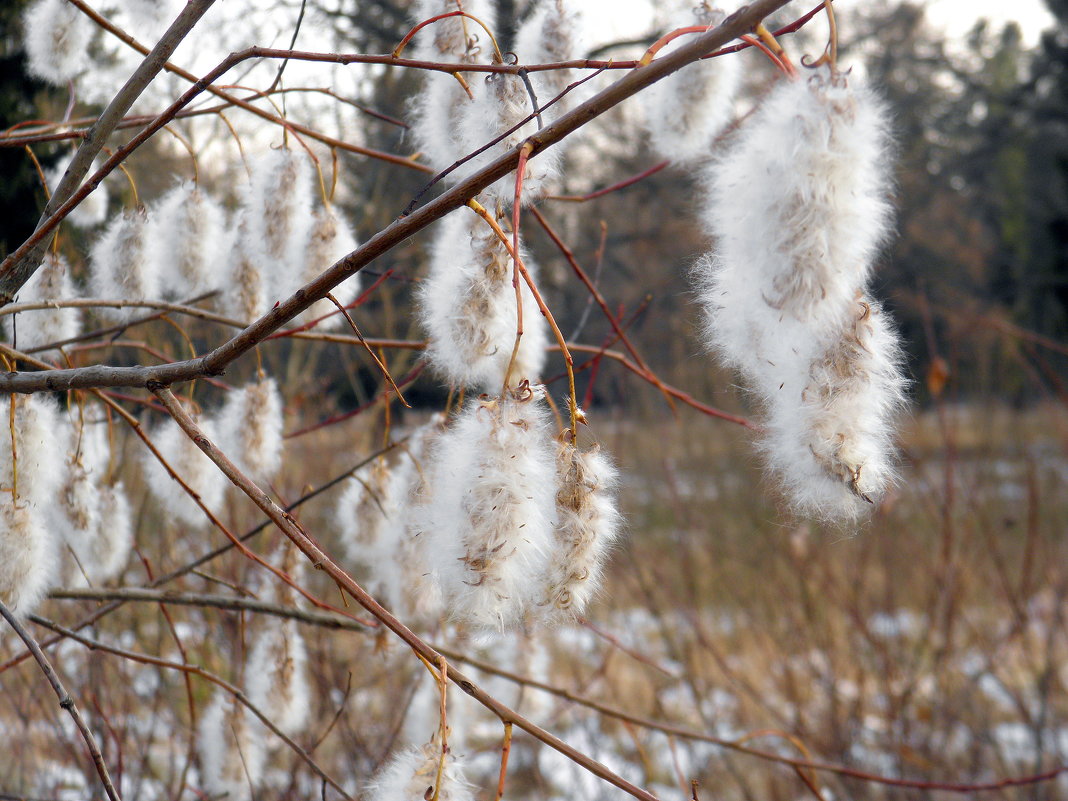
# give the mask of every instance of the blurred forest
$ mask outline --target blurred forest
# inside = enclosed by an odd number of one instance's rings
[[[1015,23],[996,30],[980,20],[963,41],[946,41],[927,24],[921,2],[872,3],[843,14],[841,37],[844,63],[861,63],[890,105],[896,122],[898,235],[881,258],[875,288],[902,328],[917,398],[922,404],[945,384],[948,398],[996,397],[1016,405],[1051,396],[1068,397],[1068,270],[1068,0],[1047,0],[1057,24],[1029,49]],[[687,267],[709,245],[692,217],[697,177],[668,167],[630,187],[581,205],[549,200],[543,207],[556,226],[562,224],[580,262],[597,272],[604,295],[631,323],[630,334],[666,380],[684,382],[695,394],[722,391],[724,375],[710,370],[693,335]],[[0,129],[35,116],[54,120],[68,101],[65,93],[27,79],[21,63],[18,16],[26,0],[13,0],[0,8]],[[424,176],[380,162],[347,156],[352,220],[365,238],[393,219],[424,183]],[[566,182],[576,195],[609,185],[652,167],[656,158],[644,147],[639,127],[618,114],[611,148],[602,141],[578,146]],[[388,52],[410,27],[406,0],[310,0],[337,23],[336,40],[355,52]],[[21,148],[0,148],[0,196],[5,212],[0,221],[0,249],[7,251],[29,234],[45,201],[33,167]],[[606,322],[584,313],[588,297],[561,291],[570,271],[551,241],[534,225],[528,239],[543,266],[554,310],[566,330],[594,344],[610,332]],[[378,113],[402,120],[416,85],[411,71],[390,70],[367,82],[369,96],[357,100]],[[407,288],[422,268],[422,242],[391,253],[389,265],[372,265],[371,274],[393,269],[389,290],[369,304],[405,308]],[[367,115],[365,146],[396,152],[413,149],[402,128]],[[656,390],[636,389],[628,378],[627,388],[598,384],[596,402],[617,402]],[[537,4],[498,0],[500,19],[520,19]],[[158,155],[142,154],[131,163],[139,182],[152,187],[153,175],[137,173],[138,165],[158,166]],[[597,47],[597,55],[633,55],[641,41]],[[383,336],[419,336],[387,308],[397,330],[377,332]],[[804,42],[787,41],[798,52],[818,50],[814,32],[806,30]],[[754,68],[755,81],[768,81],[770,70]],[[37,148],[45,167],[59,157]],[[574,326],[587,316],[592,318],[581,333]],[[361,400],[359,389],[341,405]]]

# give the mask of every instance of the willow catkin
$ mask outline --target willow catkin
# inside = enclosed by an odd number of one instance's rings
[[[542,389],[524,385],[499,397],[486,397],[471,401],[436,442],[432,452],[427,502],[420,521],[419,535],[426,538],[424,547],[442,591],[446,607],[455,619],[482,628],[499,629],[518,622],[538,598],[553,542],[556,480],[550,417]]]
[[[106,181],[99,184],[63,220],[78,227],[87,228],[103,223],[107,216],[109,195]],[[60,159],[54,166],[46,171],[46,179],[50,192],[54,192],[59,184],[75,154],[73,149],[69,154]],[[100,160],[94,160],[88,171],[89,176],[93,174],[100,168]]]
[[[561,441],[557,443],[556,464],[557,488],[555,499],[556,507],[555,543],[545,577],[544,613],[550,617],[558,613],[581,614],[599,586],[604,564],[611,548],[619,537],[621,521],[615,498],[617,472],[608,458],[598,447],[582,450],[570,441]]]
[[[651,146],[660,157],[678,163],[694,163],[707,158],[714,140],[733,118],[733,103],[741,78],[740,61],[732,56],[694,62],[650,87],[639,95],[645,115]],[[698,25],[714,27],[725,19],[727,13],[704,0],[694,5],[688,0],[670,16],[668,28],[674,29]],[[679,39],[666,46],[663,52],[668,52],[684,43],[686,39]]]
[[[269,261],[261,239],[254,237],[248,210],[239,210],[237,221],[237,231],[232,244],[229,257],[229,274],[225,285],[221,302],[224,313],[243,322],[252,322],[268,310]]]
[[[395,544],[392,554],[391,580],[380,583],[383,601],[405,620],[430,621],[438,619],[442,612],[442,596],[439,586],[432,580],[430,561],[425,538],[421,537],[417,522],[418,512],[428,500],[430,489],[428,483],[429,469],[428,456],[434,443],[445,429],[444,414],[435,414],[411,433],[406,443],[402,445],[388,485],[386,506],[391,512],[383,522],[383,536]]]
[[[903,405],[905,384],[896,333],[882,308],[871,300],[858,299],[837,337],[809,366],[807,382],[799,397],[793,393],[776,396],[769,410],[764,446],[768,464],[787,488],[789,497],[800,511],[821,517],[836,518],[855,516],[893,482],[895,476],[893,439],[895,419]]]
[[[215,420],[215,427],[218,432],[220,446],[242,471],[257,480],[272,480],[282,465],[284,414],[283,403],[276,381],[269,377],[262,377],[226,394],[224,403]]]
[[[297,279],[286,291],[292,291],[311,281],[343,257],[357,249],[358,242],[348,222],[335,206],[323,206],[315,212],[310,232],[302,270]],[[343,306],[347,306],[358,298],[361,288],[361,273],[356,273],[332,290],[332,295]],[[337,311],[337,307],[332,302],[324,299],[313,304],[293,320],[295,324],[302,325]],[[349,328],[344,315],[334,314],[319,324],[320,328],[337,330]]]
[[[259,720],[244,706],[219,689],[203,713],[198,726],[197,751],[199,759],[201,788],[210,795],[224,797],[231,801],[251,801],[262,781],[266,762],[266,740],[269,733]]]
[[[797,347],[812,355],[843,322],[854,299],[869,279],[874,258],[890,229],[888,124],[882,104],[861,84],[823,67],[799,80],[784,80],[737,132],[729,147],[710,169],[705,223],[716,244],[702,287],[711,344],[765,393],[779,384],[775,365],[789,360]]]
[[[482,219],[467,210],[459,210],[440,222],[434,238],[427,278],[421,284],[418,295],[418,315],[428,335],[427,356],[434,367],[450,384],[477,388],[482,391],[500,392],[514,347],[518,322],[515,290],[512,285],[513,265],[506,247]],[[528,287],[521,281],[520,289],[523,306],[523,334],[510,379],[512,386],[539,379],[545,358],[548,334],[546,324]],[[523,257],[525,266],[533,276],[537,272],[534,264]]]
[[[577,59],[587,50],[580,7],[569,0],[549,0],[538,5],[532,14],[525,18],[516,33],[515,50],[522,64],[558,63]],[[569,69],[533,71],[528,75],[541,108],[566,90],[576,77],[574,71]],[[556,120],[575,105],[573,94],[568,93],[542,113],[546,122]]]
[[[311,716],[312,696],[309,683],[307,646],[301,629],[296,620],[264,616],[254,624],[250,647],[245,664],[246,689],[250,702],[262,711],[281,729],[289,735],[297,734],[305,729]],[[266,574],[259,596],[263,601],[297,609],[304,605],[303,597],[298,590],[306,580],[304,555],[284,538],[275,551],[273,560],[292,584],[284,581],[272,574]]]
[[[495,140],[501,139],[466,162],[454,174],[457,181],[465,179],[506,153],[512,152],[538,129],[537,119],[533,118],[520,125],[534,110],[531,97],[521,76],[504,73],[492,73],[472,79],[483,84],[459,123],[460,146],[465,154],[480,150]],[[554,147],[541,152],[525,164],[522,197],[524,203],[531,204],[543,198],[558,174],[560,150]],[[486,206],[510,206],[514,200],[515,174],[509,173],[484,189],[483,194],[489,201]]]
[[[434,170],[442,171],[467,154],[459,132],[459,121],[472,110],[473,99],[453,76],[435,71],[424,71],[423,90],[417,94],[411,110],[412,134],[419,150]],[[418,33],[413,43],[414,58],[439,62],[464,63],[489,62],[493,51],[487,34],[478,24],[467,18],[451,17],[437,21]],[[493,31],[496,20],[494,5],[486,0],[419,0],[413,7],[413,24],[446,13],[461,9],[484,22]],[[478,81],[469,83],[469,90],[473,96],[481,91]],[[453,173],[448,180],[455,181],[459,176]]]
[[[410,746],[398,752],[367,787],[368,801],[415,801],[436,797],[440,801],[475,801],[475,788],[464,778],[464,760],[450,749],[443,754],[439,739],[437,736],[422,747]]]
[[[173,419],[169,419],[149,431],[149,435],[162,456],[209,510],[217,512],[228,484],[227,479]],[[165,515],[175,522],[194,528],[201,528],[209,523],[209,519],[177,481],[173,479],[156,457],[147,448],[142,452],[147,488],[159,503]],[[206,437],[214,442],[217,438],[214,422],[210,419],[199,419],[194,415],[195,420]]]
[[[18,349],[24,350],[36,348],[75,337],[80,331],[81,310],[74,308],[47,308],[1,317],[5,334]],[[70,277],[69,265],[62,255],[49,251],[45,255],[41,265],[18,293],[17,303],[37,303],[74,300],[79,296]]]
[[[125,210],[114,216],[92,246],[90,252],[90,286],[95,296],[112,300],[158,300],[160,296],[160,279],[157,262],[147,257],[148,214],[143,207],[131,210]],[[102,309],[101,314],[120,323],[141,312],[136,309]]]
[[[219,289],[222,285],[225,250],[222,246],[225,238],[226,214],[222,207],[204,190],[190,180],[174,186],[153,206],[152,222],[148,244],[148,257],[155,262],[162,289],[166,296],[179,299],[185,299],[202,293]]]
[[[268,264],[261,266],[271,277],[269,284],[276,294],[282,294],[271,282],[277,283],[280,287],[290,285],[303,274],[308,240],[312,222],[313,191],[313,163],[305,152],[283,147],[269,150],[252,161],[250,179],[245,189],[242,206],[248,237],[261,245]]]
[[[388,541],[384,531],[388,517],[392,511],[387,494],[390,482],[391,470],[385,457],[380,457],[359,470],[347,482],[335,512],[344,550],[348,561],[376,571],[382,570],[384,561],[391,556],[394,543]]]
[[[118,577],[127,563],[132,552],[134,537],[134,525],[129,500],[122,482],[111,484],[104,484],[97,489],[100,495],[100,524],[97,535],[90,543],[91,560],[94,565],[94,573],[92,577],[97,583],[106,582]]]
[[[38,0],[27,7],[23,15],[25,33],[24,44],[30,73],[56,86],[64,86],[83,71],[88,63],[87,52],[95,27],[91,20],[77,8],[64,0]]]
[[[727,364],[740,370],[765,411],[763,448],[770,470],[782,482],[793,507],[825,517],[852,517],[887,488],[892,476],[892,408],[899,403],[902,385],[895,338],[878,308],[858,300],[868,281],[876,253],[890,226],[888,124],[882,105],[862,84],[825,66],[800,80],[783,81],[742,127],[723,157],[711,168],[706,223],[716,240],[716,251],[698,266],[698,280],[709,342]],[[842,409],[878,409],[853,428],[843,425]],[[860,307],[877,310],[862,324],[879,332],[870,336],[856,326]],[[840,369],[856,377],[845,392],[835,376]]]
[[[59,488],[63,472],[63,455],[68,447],[65,429],[54,405],[41,397],[9,395],[0,405],[0,414],[4,422],[0,435],[0,484],[5,490],[0,503],[0,598],[19,615],[28,614],[50,588],[59,582],[58,543],[52,526],[48,525],[48,511]]]

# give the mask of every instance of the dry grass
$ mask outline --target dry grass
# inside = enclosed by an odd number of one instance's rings
[[[424,631],[438,644],[634,715],[785,756],[802,757],[884,777],[967,784],[1040,773],[1068,760],[1065,521],[1068,516],[1068,417],[1060,407],[1027,412],[971,408],[917,416],[906,429],[902,485],[868,522],[854,531],[823,527],[777,510],[741,430],[685,412],[675,423],[595,420],[595,433],[621,463],[629,536],[615,557],[604,593],[588,618],[607,638],[581,625],[478,641],[448,625]],[[907,789],[825,771],[801,779],[789,766],[639,725],[476,670],[491,690],[570,742],[665,798],[684,798],[697,778],[703,799],[880,799],[950,797],[946,791]],[[396,746],[427,738],[436,724],[434,683],[408,651],[385,636],[304,626],[312,664],[313,724],[298,740],[322,767],[355,793]],[[92,723],[127,799],[189,799],[196,797],[195,726],[213,691],[204,680],[98,653],[66,640],[49,651]],[[0,721],[10,747],[0,750],[0,791],[69,799],[89,798],[95,783],[79,742],[31,663],[0,673]],[[82,633],[121,648],[198,665],[240,685],[245,648],[260,619],[254,614],[182,606],[129,603]],[[286,502],[350,467],[382,441],[381,419],[365,417],[288,442],[288,471],[275,489]],[[525,737],[516,736],[505,798],[614,799],[621,795]],[[138,541],[143,562],[133,557],[122,582],[134,587],[226,541],[220,532],[193,534],[163,520],[150,500],[141,506]],[[480,799],[493,799],[502,727],[455,691],[449,705],[457,752],[467,753]],[[167,588],[202,593],[259,592],[264,570],[231,552]],[[275,743],[265,798],[308,798],[321,792],[314,774],[282,745]],[[332,511],[338,488],[303,506],[299,518],[326,546],[337,550]],[[221,516],[236,533],[260,522],[245,500],[231,495]],[[51,600],[39,612],[70,625],[95,608],[93,603]],[[1055,798],[1068,791],[1064,781],[995,792],[998,798]],[[325,602],[342,605],[338,592],[313,573],[303,584]],[[270,556],[279,537],[268,530],[249,541],[254,551]],[[136,442],[126,448],[128,481],[136,492]],[[0,661],[21,652],[5,637]]]

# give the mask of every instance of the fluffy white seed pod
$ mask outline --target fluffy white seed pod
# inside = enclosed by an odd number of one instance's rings
[[[349,561],[363,566],[373,571],[376,583],[385,579],[388,584],[388,577],[383,574],[396,546],[396,542],[389,537],[388,522],[391,516],[399,512],[391,502],[389,495],[391,480],[391,469],[383,456],[365,466],[346,482],[346,488],[339,500],[336,514],[346,557]]]
[[[854,518],[883,493],[894,480],[893,419],[903,406],[905,385],[896,334],[879,305],[866,300],[856,301],[850,319],[831,346],[809,364],[806,385],[799,391],[796,383],[773,397],[769,403],[763,447],[767,463],[786,490],[790,503],[800,512],[826,518]]]
[[[0,418],[4,421],[0,429],[0,485],[5,491],[3,497],[4,501],[45,509],[53,503],[64,475],[64,456],[70,449],[70,429],[53,403],[37,395],[27,396],[9,395],[0,402]],[[15,404],[14,443],[11,436],[9,422],[12,402]]]
[[[640,94],[651,146],[662,158],[679,163],[695,162],[708,157],[714,140],[732,119],[734,98],[740,82],[740,61],[732,57],[722,57],[694,63],[658,82]],[[670,17],[669,28],[674,29],[697,25],[714,26],[720,24],[726,16],[725,12],[703,0],[694,6],[688,1]],[[668,52],[686,42],[684,38],[668,44],[662,52]]]
[[[134,300],[158,300],[160,296],[159,276],[154,262],[147,257],[146,249],[148,226],[148,214],[143,208],[122,212],[114,217],[92,246],[90,253],[90,284],[93,294],[100,298]],[[144,311],[137,309],[104,309],[100,312],[112,320],[123,321]]]
[[[55,538],[43,518],[44,512],[38,508],[5,499],[0,505],[0,600],[20,617],[29,614],[58,579],[58,558]]]
[[[307,153],[286,148],[271,149],[253,161],[251,177],[243,198],[243,209],[248,235],[253,241],[261,243],[271,278],[268,284],[273,296],[281,294],[279,288],[293,285],[303,275],[309,234],[312,225],[313,187],[313,165]]]
[[[210,795],[224,797],[229,801],[251,801],[262,779],[266,760],[267,729],[247,709],[219,691],[202,715],[199,726],[198,749],[201,789]]]
[[[619,536],[621,520],[614,494],[617,476],[615,468],[597,446],[583,452],[570,442],[560,442],[557,447],[556,466],[557,474],[555,546],[548,568],[544,603],[550,617],[559,612],[581,614],[599,587],[604,563],[611,548]]]
[[[73,453],[68,461],[65,480],[60,493],[59,500],[50,516],[56,529],[60,531],[67,554],[72,556],[70,568],[66,571],[69,582],[82,583],[75,577],[92,577],[97,573],[92,544],[100,532],[101,518],[101,498],[93,477]]]
[[[281,466],[283,443],[284,413],[283,402],[274,378],[265,377],[228,393],[215,423],[220,439],[220,446],[242,471],[254,478],[271,480]]]
[[[95,574],[91,577],[97,582],[106,582],[120,575],[128,560],[133,546],[133,522],[129,502],[122,481],[112,485],[103,485],[99,487],[100,499],[100,524],[97,535],[91,543],[91,560],[95,566]]]
[[[191,180],[176,185],[162,197],[153,209],[151,231],[148,243],[148,257],[155,262],[155,271],[159,274],[161,286],[167,296],[182,299],[220,288],[223,275],[221,258],[226,254],[222,247],[226,217],[222,207]]]
[[[522,64],[556,63],[576,59],[586,50],[580,9],[568,0],[550,0],[544,2],[525,20],[516,33],[515,51]],[[574,71],[565,69],[533,72],[528,74],[540,105],[544,105],[563,92],[575,80]],[[573,94],[569,94],[545,111],[543,119],[547,122],[557,119],[574,106]]]
[[[461,148],[465,155],[481,148],[513,128],[534,111],[531,98],[522,79],[518,76],[502,73],[492,73],[486,76],[471,76],[472,84],[483,83],[473,101],[460,119],[458,130]],[[559,166],[560,150],[551,147],[526,163],[522,192],[523,204],[531,204],[543,198],[548,191],[548,184],[556,178]],[[462,180],[518,146],[538,129],[537,119],[533,119],[462,165],[452,175],[456,181]],[[483,195],[489,199],[487,206],[510,206],[514,200],[515,174],[510,173],[483,190]]]
[[[271,279],[270,264],[263,241],[254,237],[248,210],[244,209],[239,212],[237,230],[229,255],[229,277],[224,288],[222,307],[226,314],[244,322],[252,322],[268,310],[268,284]]]
[[[20,349],[26,350],[71,338],[78,335],[82,310],[54,308],[30,311],[2,318],[5,334]],[[49,251],[38,269],[19,292],[17,303],[33,303],[76,299],[78,295],[70,278],[68,263],[62,256]]]
[[[867,281],[876,251],[887,235],[890,221],[887,121],[882,107],[871,92],[822,67],[800,80],[784,80],[739,130],[733,143],[710,171],[706,225],[716,240],[716,255],[706,271],[702,289],[711,341],[730,363],[745,371],[765,395],[780,383],[764,366],[783,363],[795,346],[813,353],[822,349],[828,338],[843,325],[856,296]],[[796,331],[787,331],[795,320],[803,325]]]
[[[109,195],[104,180],[64,219],[77,227],[88,228],[99,224],[106,220]],[[46,179],[50,191],[55,191],[75,154],[72,150],[69,155],[60,160],[57,164],[46,172]],[[100,168],[100,160],[94,160],[87,174],[92,175]]]
[[[443,755],[439,741],[437,737],[422,748],[411,746],[396,754],[380,772],[367,789],[369,801],[417,801],[433,797],[440,770],[440,786],[436,788],[436,795],[439,801],[475,801],[474,787],[467,782],[463,772],[463,760],[450,750]]]
[[[67,463],[67,473],[59,494],[59,503],[52,506],[52,527],[62,533],[63,561],[67,564],[63,572],[68,586],[80,586],[103,583],[115,577],[126,564],[132,548],[133,526],[129,504],[122,483],[108,484],[110,452],[106,422],[85,419],[80,430],[74,433]]]
[[[255,635],[246,663],[246,692],[251,703],[264,712],[283,731],[291,736],[302,731],[307,724],[311,709],[311,697],[307,674],[307,655],[305,642],[296,621],[265,616],[262,629]]]
[[[393,569],[388,580],[380,584],[381,598],[388,607],[407,620],[429,621],[438,619],[442,612],[442,598],[440,588],[433,579],[424,539],[413,519],[429,497],[428,476],[429,472],[428,455],[434,442],[444,430],[444,415],[436,414],[428,421],[412,432],[406,444],[401,446],[397,462],[393,467],[386,495],[386,506],[388,513],[383,521],[383,538],[396,544],[392,554]]]
[[[150,432],[150,438],[171,467],[200,498],[207,508],[216,514],[228,485],[227,480],[211,461],[182,430],[173,419],[169,419]],[[173,479],[152,453],[146,449],[143,453],[146,483],[151,494],[155,496],[167,516],[176,522],[194,528],[200,528],[208,524],[208,518],[177,481]],[[196,421],[207,438],[216,441],[214,422],[207,419]]]
[[[452,617],[479,627],[499,629],[519,621],[532,603],[537,603],[552,544],[556,486],[550,417],[542,389],[523,386],[500,397],[475,400],[460,413],[450,429],[441,435],[433,449],[429,500],[418,527]]]
[[[25,10],[23,20],[25,31],[24,45],[30,73],[56,86],[62,86],[82,72],[88,63],[87,50],[95,28],[90,19],[74,6],[64,0],[38,0]]]
[[[711,172],[707,225],[717,241],[717,252],[698,266],[708,339],[729,365],[739,368],[766,410],[768,434],[763,444],[771,471],[784,482],[796,509],[826,517],[855,516],[866,499],[875,498],[891,479],[890,412],[900,401],[902,384],[892,332],[878,308],[856,301],[868,280],[872,260],[889,226],[887,124],[881,106],[867,90],[850,86],[845,77],[822,68],[803,80],[785,82],[772,92],[761,109],[740,129],[732,146]],[[835,376],[841,371],[854,377],[847,381]]]
[[[350,225],[334,206],[319,208],[315,213],[306,251],[303,270],[287,292],[291,292],[315,278],[343,257],[357,249],[358,243]],[[343,307],[358,299],[362,283],[360,273],[356,273],[334,289],[331,293]],[[315,303],[295,319],[294,323],[303,324],[337,311],[337,307],[327,299]],[[319,328],[339,330],[349,328],[344,316],[338,313],[322,322]]]
[[[424,89],[417,96],[412,111],[412,131],[417,147],[431,166],[440,172],[466,154],[458,129],[460,120],[471,111],[472,98],[453,76],[427,70],[424,76]],[[486,33],[478,24],[466,18],[451,17],[437,22],[419,32],[413,43],[415,59],[466,63],[487,62],[492,58],[492,46]],[[419,0],[414,7],[413,24],[448,12],[460,10],[461,4],[454,0]],[[494,6],[486,0],[465,0],[461,9],[478,18],[493,30],[495,26]],[[477,82],[471,82],[470,90],[473,95],[481,89]],[[454,173],[449,180],[457,180]]]
[[[484,220],[467,211],[445,217],[439,225],[434,241],[428,275],[419,289],[419,316],[429,336],[427,355],[433,365],[450,383],[491,392],[500,392],[514,345],[517,328],[515,291],[511,284],[513,265],[507,250]],[[541,376],[547,341],[547,326],[528,287],[521,281],[521,295],[523,303],[523,334],[511,378],[513,387],[523,380],[535,381]],[[527,270],[536,277],[536,266],[521,252]]]

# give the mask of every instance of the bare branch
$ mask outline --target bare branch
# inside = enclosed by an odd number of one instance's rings
[[[4,603],[0,599],[0,614],[15,631],[27,646],[54,691],[59,699],[59,705],[71,715],[89,751],[104,789],[110,801],[122,801],[112,782],[101,752],[94,736],[82,717],[74,700],[66,690],[51,664],[44,654],[36,640],[26,629]]]
[[[515,169],[519,156],[519,149],[503,156],[408,216],[401,217],[227,342],[202,357],[161,366],[139,367],[92,366],[33,374],[14,372],[0,376],[0,392],[60,391],[96,387],[146,387],[152,384],[170,385],[206,375],[219,376],[233,362],[290,319],[325,297],[334,287],[406,239],[470,200],[481,190]],[[728,18],[722,25],[693,39],[673,52],[626,74],[612,85],[527,139],[521,148],[528,148],[532,158],[632,95],[748,31],[764,17],[786,4],[787,0],[759,0]],[[160,118],[131,141],[141,143],[175,113],[241,57],[234,56],[200,81]],[[104,166],[112,169],[129,151],[123,147]],[[89,181],[102,180],[104,168]]]
[[[44,210],[35,235],[27,242],[34,242],[29,249],[24,245],[0,264],[0,306],[10,303],[18,291],[38,268],[47,243],[45,236],[37,237],[42,228],[72,196],[106,141],[132,105],[162,68],[175,49],[216,0],[189,0],[168,29],[104,110],[80,146]]]

